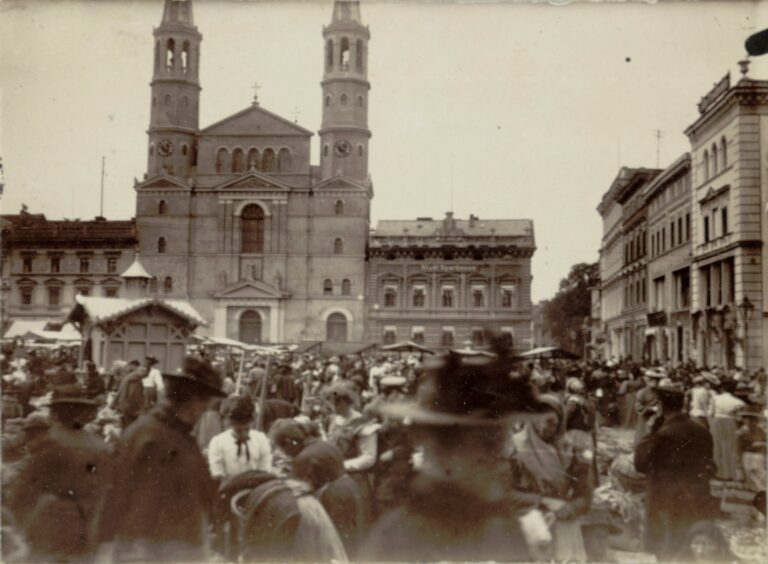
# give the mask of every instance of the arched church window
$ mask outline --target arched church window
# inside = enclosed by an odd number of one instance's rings
[[[278,172],[285,172],[290,170],[291,164],[291,154],[288,148],[281,148],[278,154]]]
[[[331,101],[331,97],[329,94],[325,99],[325,107],[330,107]]]
[[[326,44],[326,69],[331,70],[333,66],[334,54],[334,49],[333,42],[330,38]]]
[[[187,144],[182,144],[181,151],[183,156],[187,156],[188,154],[188,148]]]
[[[158,238],[157,243],[157,250],[158,254],[161,254],[166,253],[167,249],[167,242],[166,238],[162,236]]]
[[[253,169],[260,170],[260,159],[259,152],[257,148],[252,148],[248,150],[247,161],[247,165],[249,170]]]
[[[232,162],[232,172],[245,172],[245,157],[243,149],[237,148],[233,151]]]
[[[184,74],[187,74],[188,68],[189,57],[190,45],[188,41],[185,41],[182,46],[181,61],[182,70]]]
[[[228,168],[229,154],[228,150],[225,148],[221,148],[217,151],[216,158],[216,172],[220,173],[224,172]]]
[[[168,40],[166,46],[166,70],[170,71],[173,69],[175,62],[175,42],[172,38]]]
[[[173,292],[173,281],[171,277],[169,276],[164,279],[164,293],[168,294]]]
[[[168,211],[168,206],[166,201],[161,199],[158,205],[158,215],[166,215]]]
[[[358,145],[357,150],[359,158],[360,157],[362,157],[364,153],[364,150],[363,145]]]
[[[349,65],[350,49],[349,40],[346,36],[341,39],[341,43],[339,57],[339,62],[341,70],[349,70]]]
[[[712,160],[712,174],[715,175],[718,173],[718,168],[719,164],[718,159],[718,152],[717,145],[713,143],[712,148],[711,156]]]
[[[241,219],[241,253],[261,253],[264,249],[264,234],[265,216],[264,211],[258,204],[249,204],[242,210]]]
[[[149,149],[149,155],[152,156],[154,155],[154,144],[150,144]]]
[[[347,95],[346,94],[342,94],[340,97],[340,101],[341,105],[347,105],[348,99]]]
[[[164,98],[164,103],[166,106],[171,104],[172,99],[170,94],[166,94]]]
[[[710,175],[709,158],[709,154],[707,150],[705,150],[703,156],[704,178],[708,179]]]
[[[331,279],[325,279],[323,285],[323,294],[326,295],[332,295],[333,293],[333,283]]]
[[[336,238],[334,241],[334,254],[339,255],[343,253],[343,240],[340,238]]]
[[[264,172],[275,172],[275,153],[272,148],[268,148],[264,150],[262,164]]]
[[[161,65],[161,45],[160,41],[157,41],[155,47],[155,71],[159,70]]]
[[[344,214],[344,202],[341,200],[337,200],[335,206],[335,215],[339,216]]]
[[[329,147],[326,143],[323,148],[323,156],[326,157],[328,156],[329,152]]]
[[[348,279],[344,279],[342,282],[342,288],[341,293],[346,296],[351,295],[351,281]]]
[[[364,107],[364,99],[362,95],[358,95],[357,98],[357,103],[358,107]]]
[[[363,70],[363,41],[359,38],[356,43],[356,71],[362,74]]]

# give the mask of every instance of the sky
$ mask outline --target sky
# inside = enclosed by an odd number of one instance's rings
[[[574,263],[597,261],[602,228],[596,206],[622,166],[666,166],[690,148],[683,131],[698,117],[697,102],[727,71],[736,80],[745,39],[768,23],[768,7],[757,2],[696,1],[643,3],[574,2],[562,7],[529,2],[384,2],[362,2],[363,20],[371,28],[369,125],[372,132],[369,167],[375,187],[371,220],[440,217],[452,209],[457,217],[533,219],[537,246],[533,264],[533,301],[550,298]],[[163,0],[0,0],[0,149],[7,183],[0,204],[1,213],[17,213],[22,204],[51,218],[92,218],[100,213],[101,156],[106,156],[104,215],[113,220],[135,215],[134,179],[145,174],[154,27],[160,24]],[[211,124],[248,106],[258,81],[260,105],[315,132],[321,127],[322,27],[330,22],[332,1],[194,0],[195,22],[202,34],[200,126]],[[753,60],[750,77],[768,79],[768,56]],[[313,138],[313,162],[319,162],[317,134]]]

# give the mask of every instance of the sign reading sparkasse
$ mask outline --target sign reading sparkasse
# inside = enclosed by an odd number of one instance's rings
[[[421,266],[421,270],[429,272],[474,272],[478,270],[478,265],[455,265],[433,264],[426,264]]]

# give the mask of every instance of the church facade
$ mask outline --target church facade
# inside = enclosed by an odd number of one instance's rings
[[[334,2],[332,22],[323,29],[325,54],[322,87],[323,124],[319,132],[321,154],[319,166],[310,163],[310,140],[314,133],[265,109],[255,99],[252,105],[205,128],[199,125],[201,35],[193,22],[192,1],[166,0],[161,25],[154,30],[155,47],[147,153],[148,161],[146,178],[135,185],[137,199],[136,220],[141,261],[147,270],[176,295],[188,299],[209,322],[208,332],[250,342],[296,342],[306,340],[357,341],[364,340],[365,310],[366,249],[373,189],[368,170],[368,93],[367,64],[369,29],[361,23],[359,2]]]

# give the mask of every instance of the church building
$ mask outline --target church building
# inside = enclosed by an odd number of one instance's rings
[[[373,187],[368,171],[368,56],[369,28],[362,24],[359,1],[335,1],[331,23],[323,28],[322,128],[318,131],[321,147],[320,165],[310,163],[310,144],[313,132],[262,107],[256,98],[250,106],[205,127],[199,125],[201,35],[194,23],[192,0],[166,0],[160,26],[154,30],[154,56],[146,176],[134,186],[137,197],[136,220],[140,257],[145,268],[174,297],[185,297],[209,322],[209,332],[249,342],[296,342],[308,340],[357,341],[364,340],[366,255]]]

